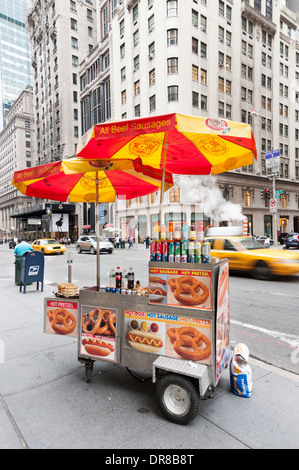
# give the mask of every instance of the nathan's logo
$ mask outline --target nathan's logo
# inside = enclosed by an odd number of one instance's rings
[[[99,168],[103,170],[107,170],[113,166],[113,163],[108,161],[96,160],[98,161],[93,160],[95,161],[90,161],[88,162],[90,166],[97,168]]]
[[[159,148],[160,144],[161,143],[152,137],[138,136],[140,137],[137,137],[130,143],[129,148],[130,152],[138,156],[148,156],[152,154]]]
[[[204,153],[217,156],[224,155],[228,152],[228,148],[225,141],[221,138],[215,135],[206,135],[198,138],[194,140],[195,144],[202,153]]]
[[[226,121],[222,119],[212,118],[207,118],[205,121],[205,125],[212,130],[219,131],[223,134],[224,134],[228,133],[231,129]]]

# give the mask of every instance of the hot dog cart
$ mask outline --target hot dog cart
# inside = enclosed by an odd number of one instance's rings
[[[228,261],[224,260],[216,263],[180,263],[148,262],[148,288],[132,295],[119,292],[115,289],[107,293],[105,286],[98,291],[95,287],[80,289],[78,299],[45,299],[45,332],[50,332],[56,310],[57,316],[56,325],[64,327],[63,321],[74,330],[69,335],[77,334],[78,344],[78,360],[84,363],[87,383],[91,380],[94,363],[98,361],[105,361],[139,371],[150,372],[156,387],[158,401],[162,412],[167,419],[176,423],[185,424],[191,421],[198,413],[201,398],[205,396],[213,397],[213,390],[229,360],[229,309],[228,286]],[[76,329],[72,318],[60,318],[66,310],[73,318],[77,308]]]

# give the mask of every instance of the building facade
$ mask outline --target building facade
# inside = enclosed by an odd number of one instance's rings
[[[242,208],[242,213],[248,218],[250,233],[259,235],[267,233],[273,237],[274,231],[299,231],[299,56],[298,25],[295,12],[288,8],[285,1],[259,0],[226,1],[209,2],[205,0],[164,0],[128,0],[123,2],[99,1],[98,6],[99,43],[94,61],[98,61],[93,75],[89,74],[92,61],[80,66],[81,96],[82,101],[81,116],[83,133],[97,121],[114,120],[175,112],[187,114],[215,117],[250,123],[256,139],[258,158],[253,165],[217,176],[217,183],[224,200]],[[153,208],[148,207],[140,209],[141,201],[121,202],[116,203],[115,221],[118,226],[122,224],[137,227],[148,225]],[[266,165],[266,153],[273,150],[280,150],[280,164],[275,188],[283,192],[277,202],[277,227],[270,209],[270,200],[275,198]],[[165,205],[174,204],[170,195],[165,199]],[[109,101],[109,114],[103,111]],[[205,212],[205,207],[199,207],[198,213]],[[178,185],[173,191],[182,193]],[[283,219],[287,220],[288,225],[281,225]],[[185,216],[191,221],[191,211]]]
[[[34,204],[33,199],[23,196],[11,183],[15,171],[32,166],[32,157],[34,153],[35,135],[34,121],[32,111],[32,104],[33,96],[32,87],[28,86],[19,96],[6,114],[6,124],[4,128],[0,133],[0,222],[1,238],[8,238],[20,235],[20,222],[10,218],[13,211],[24,210],[28,210],[29,207]]]
[[[29,0],[1,0],[0,5],[0,130],[2,130],[5,124],[5,115],[22,91],[28,85],[32,85],[29,45],[29,39],[26,24],[27,11],[29,6]]]

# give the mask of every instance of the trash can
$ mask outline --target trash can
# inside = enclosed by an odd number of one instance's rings
[[[121,249],[125,249],[125,242],[126,241],[122,240],[120,242],[120,247]]]
[[[20,280],[21,266],[21,262],[22,256],[18,255],[15,255],[15,262],[14,260],[15,268],[15,285],[20,285]]]

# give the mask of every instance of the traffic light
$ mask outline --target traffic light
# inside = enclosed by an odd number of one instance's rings
[[[265,199],[270,199],[270,189],[265,189],[264,191],[265,195]]]
[[[264,199],[265,195],[263,188],[261,191],[261,199]]]

